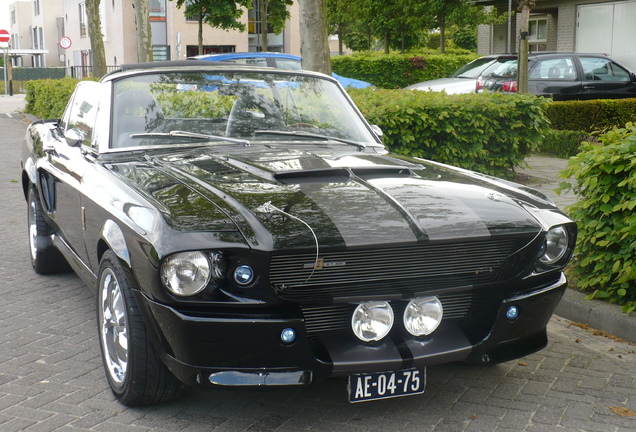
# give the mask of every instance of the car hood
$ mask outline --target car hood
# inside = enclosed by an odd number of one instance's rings
[[[462,78],[443,78],[439,79],[422,82],[408,86],[404,89],[414,90],[431,91],[438,92],[445,91],[445,93],[450,94],[475,93],[476,88],[476,79]]]
[[[463,239],[481,239],[495,236],[539,233],[541,225],[522,202],[550,207],[549,199],[535,192],[516,188],[511,184],[432,162],[359,152],[355,153],[325,154],[304,150],[287,150],[282,157],[280,150],[266,149],[258,150],[253,147],[241,153],[221,156],[207,148],[167,155],[146,156],[143,161],[127,162],[114,169],[158,207],[167,222],[177,231],[239,231],[250,248],[262,250],[314,248],[317,242],[321,247],[360,246]]]

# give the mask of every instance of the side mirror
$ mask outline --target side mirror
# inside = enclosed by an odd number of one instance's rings
[[[74,128],[66,131],[65,135],[65,139],[67,144],[72,147],[76,147],[78,146],[83,142],[84,138],[84,133],[79,130]]]
[[[383,132],[381,129],[378,125],[371,125],[371,129],[374,134],[379,138],[381,139],[383,136]]]

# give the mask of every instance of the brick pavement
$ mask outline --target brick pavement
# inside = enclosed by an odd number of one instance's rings
[[[27,124],[14,117],[8,118],[0,111],[0,302],[0,431],[115,431],[119,432],[192,431],[282,432],[289,431],[437,431],[603,431],[624,432],[636,430],[636,416],[624,417],[613,412],[611,407],[636,411],[636,346],[595,335],[555,316],[549,324],[550,343],[545,350],[522,359],[490,367],[481,367],[454,364],[428,368],[428,391],[420,396],[350,405],[346,402],[345,381],[337,378],[308,388],[191,389],[180,400],[160,406],[130,409],[118,404],[110,393],[101,365],[95,320],[95,302],[92,292],[73,274],[43,277],[35,274],[30,267],[26,241],[26,207],[19,184],[19,148]]]

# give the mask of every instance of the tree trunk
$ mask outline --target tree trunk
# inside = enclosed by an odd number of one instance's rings
[[[198,21],[198,55],[203,55],[203,14],[199,12]]]
[[[518,62],[517,91],[519,94],[528,93],[528,39],[529,17],[531,8],[534,7],[534,1],[520,1],[521,15],[519,34]]]
[[[101,26],[100,11],[100,0],[86,0],[86,8],[88,24],[88,31],[90,39],[92,62],[92,73],[95,77],[100,78],[106,74],[107,70],[104,45]]]
[[[390,35],[388,31],[385,34],[384,46],[384,50],[385,54],[389,54],[390,52]]]
[[[328,42],[327,5],[327,0],[299,0],[300,18],[300,41],[301,55],[303,59],[303,68],[324,73],[330,75],[331,73],[330,52]]]
[[[439,24],[440,24],[440,52],[441,54],[445,53],[445,17],[441,16]]]
[[[259,5],[260,15],[261,37],[261,52],[268,52],[268,41],[267,18],[267,0],[260,0]]]
[[[148,0],[134,0],[135,17],[137,29],[137,40],[138,62],[153,62],[152,40],[149,13]]]

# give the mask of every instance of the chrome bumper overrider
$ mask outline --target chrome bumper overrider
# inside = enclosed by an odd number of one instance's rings
[[[300,385],[305,385],[311,383],[312,377],[312,371],[274,372],[249,372],[227,371],[222,371],[211,374],[208,379],[213,384],[227,386],[277,386]]]

